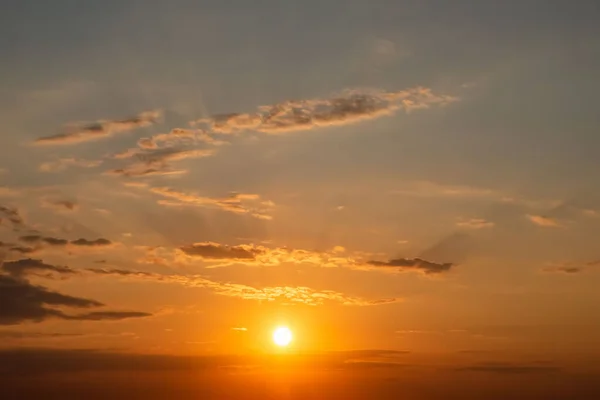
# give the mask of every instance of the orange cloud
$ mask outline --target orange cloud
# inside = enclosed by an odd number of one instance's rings
[[[528,214],[526,217],[530,220],[529,221],[539,226],[544,227],[548,227],[552,228],[561,227],[561,226],[556,220],[549,217],[537,215],[532,215]]]

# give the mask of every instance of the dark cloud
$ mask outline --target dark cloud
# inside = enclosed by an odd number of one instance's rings
[[[60,293],[51,291],[41,286],[37,286],[30,283],[26,280],[6,275],[0,275],[0,324],[7,325],[16,324],[28,321],[38,322],[48,318],[68,318],[68,316],[61,311],[51,307],[89,308],[103,306],[99,301],[65,295]]]
[[[455,265],[452,263],[437,263],[417,258],[411,259],[401,258],[399,259],[394,259],[387,261],[368,261],[369,265],[377,267],[393,267],[403,271],[416,270],[429,274],[447,272]]]
[[[44,263],[42,260],[30,259],[23,259],[15,261],[8,261],[1,264],[0,269],[2,270],[11,276],[17,278],[25,276],[31,273],[45,273],[72,274],[76,273],[75,271],[65,266],[57,266]]]
[[[35,140],[33,144],[42,145],[54,145],[73,144],[105,138],[117,133],[127,132],[139,128],[149,126],[156,123],[161,117],[162,113],[158,111],[148,111],[131,118],[120,120],[103,120],[88,124],[69,128],[66,132],[54,135],[42,137]]]
[[[94,239],[96,240],[90,240],[82,238],[78,239],[70,242],[70,244],[77,246],[95,247],[104,246],[109,246],[113,244],[114,243],[109,240],[104,238]]]
[[[252,247],[251,245],[229,246],[211,242],[205,242],[203,243],[196,243],[189,246],[185,246],[180,248],[186,255],[208,259],[228,259],[251,260],[255,259],[258,254],[265,252],[261,249]]]
[[[101,307],[105,305],[95,300],[71,296],[50,290],[42,286],[34,285],[25,278],[32,274],[48,277],[52,274],[58,274],[63,277],[77,274],[77,271],[65,266],[58,266],[45,263],[41,260],[27,259],[14,261],[9,261],[1,264],[0,285],[0,325],[10,325],[17,324],[27,321],[39,322],[49,318],[56,318],[68,320],[85,320],[89,321],[112,320],[149,316],[150,314],[142,312],[105,310],[95,311],[80,314],[64,313],[63,308],[77,309]]]
[[[73,246],[88,247],[109,246],[113,244],[113,242],[109,240],[104,238],[100,238],[92,240],[82,238],[70,241],[66,239],[53,237],[46,237],[39,235],[26,235],[19,237],[19,240],[25,243],[32,244],[44,244],[50,246],[55,246],[59,247],[68,245],[69,244]]]

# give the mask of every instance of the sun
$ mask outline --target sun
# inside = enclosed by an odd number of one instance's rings
[[[288,346],[292,340],[293,336],[291,330],[287,327],[282,326],[284,327],[279,327],[274,330],[272,338],[273,338],[273,341],[277,346],[284,347]]]

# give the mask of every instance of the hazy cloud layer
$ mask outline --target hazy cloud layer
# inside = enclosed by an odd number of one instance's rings
[[[92,123],[68,127],[65,132],[58,134],[49,136],[41,137],[35,140],[34,143],[40,145],[50,145],[73,144],[95,140],[108,137],[114,134],[126,132],[139,128],[149,126],[155,123],[161,118],[162,114],[160,111],[148,111],[141,113],[134,117],[121,120],[102,120]]]
[[[362,306],[394,303],[401,300],[394,298],[370,300],[346,295],[335,291],[319,291],[306,287],[299,286],[295,287],[283,286],[257,288],[246,285],[211,281],[198,275],[164,275],[146,272],[115,269],[86,269],[88,273],[126,278],[130,280],[141,282],[156,282],[174,284],[191,287],[207,288],[219,295],[249,300],[276,302],[284,304],[302,304],[312,306],[322,305],[326,302],[334,302],[346,305]]]
[[[435,94],[428,88],[419,87],[395,92],[384,92],[380,91],[362,92],[350,90],[338,97],[326,99],[292,100],[276,104],[259,107],[257,111],[250,113],[235,113],[216,115],[209,118],[195,121],[194,125],[204,125],[210,132],[225,133],[232,133],[247,130],[269,133],[279,133],[314,129],[320,127],[346,125],[393,114],[399,110],[411,111],[417,109],[428,108],[434,105],[445,105],[457,99],[453,97]]]

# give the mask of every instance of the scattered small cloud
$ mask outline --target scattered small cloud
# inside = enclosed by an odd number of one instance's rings
[[[495,226],[495,224],[494,223],[481,218],[473,218],[466,220],[462,220],[456,223],[458,227],[470,229],[478,229],[491,228]]]
[[[526,216],[529,221],[538,226],[548,228],[557,228],[563,226],[556,221],[556,220],[550,217],[538,215],[532,215],[528,214]]]
[[[240,332],[247,332],[248,330],[247,328],[243,327],[236,327],[232,328],[232,330]]]
[[[121,120],[102,120],[92,123],[80,125],[74,124],[67,128],[65,132],[59,134],[37,138],[34,142],[37,145],[60,145],[75,144],[99,139],[109,137],[115,134],[127,132],[135,129],[152,125],[159,121],[162,115],[161,111],[147,111],[141,113],[134,117]]]

